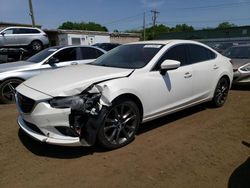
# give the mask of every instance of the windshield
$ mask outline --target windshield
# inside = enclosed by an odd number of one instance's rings
[[[50,48],[45,49],[38,53],[32,56],[28,59],[26,60],[30,62],[38,63],[42,61],[60,48],[56,47],[58,48],[52,47]]]
[[[250,59],[250,46],[246,46],[242,47],[234,47],[230,48],[223,53],[223,55],[229,57],[229,58],[244,59]]]
[[[162,47],[164,45],[154,44],[132,44],[128,45],[123,45],[116,48],[103,55],[94,62],[91,64],[95,65],[111,67],[123,68],[132,69],[136,69],[141,68],[148,64],[148,63],[157,53]]]

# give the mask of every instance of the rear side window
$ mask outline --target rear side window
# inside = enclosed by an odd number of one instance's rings
[[[216,56],[216,54],[210,50],[202,46],[193,44],[189,44],[188,46],[189,52],[190,63],[194,63],[210,60],[215,58]]]
[[[41,32],[36,29],[22,28],[18,28],[20,29],[16,29],[16,34],[34,34],[39,33]]]
[[[86,59],[95,59],[104,54],[103,53],[103,52],[97,49],[93,48],[86,47],[82,47],[81,50],[81,56],[83,60]]]
[[[53,57],[59,59],[59,63],[60,62],[72,61],[77,60],[77,48],[68,48],[64,49],[55,54]]]
[[[160,68],[161,63],[165,60],[169,59],[170,60],[175,60],[180,62],[181,64],[181,66],[186,65],[187,65],[186,45],[179,45],[175,46],[167,50],[167,51],[161,58],[154,69],[155,70],[159,70]]]

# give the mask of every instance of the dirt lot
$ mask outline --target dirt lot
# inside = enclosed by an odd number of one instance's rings
[[[129,146],[113,151],[104,151],[98,147],[85,148],[81,147],[72,148],[52,146],[36,142],[20,131],[16,123],[17,112],[14,105],[0,105],[0,187],[78,187],[193,187],[227,187],[231,188],[242,187],[250,187],[250,88],[231,89],[228,100],[224,107],[218,109],[214,109],[205,104],[160,119],[146,124],[140,129],[136,138]]]

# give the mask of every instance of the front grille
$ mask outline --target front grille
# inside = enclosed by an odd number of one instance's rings
[[[32,110],[35,104],[35,101],[34,100],[27,97],[19,93],[17,93],[17,101],[18,105],[22,111],[22,112],[26,113],[30,113]]]
[[[45,135],[44,136],[46,135],[35,125],[24,120],[23,120],[26,126],[35,132],[41,135]]]

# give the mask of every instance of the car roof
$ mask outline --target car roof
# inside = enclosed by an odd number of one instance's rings
[[[7,27],[3,29],[12,29],[13,27],[13,29],[17,28],[26,29],[35,29],[42,30],[40,28],[34,27],[30,27],[16,26],[10,26],[12,27]]]
[[[47,48],[50,49],[58,49],[56,50],[64,48],[77,47],[88,47],[97,49],[101,51],[106,52],[106,51],[100,48],[95,46],[85,45],[57,45],[59,46],[54,46]]]
[[[185,40],[173,39],[171,40],[157,40],[147,41],[143,41],[128,43],[129,44],[160,44],[164,45],[169,44],[174,42],[177,43],[185,43],[196,44],[205,45],[201,43],[196,41],[190,40]]]

